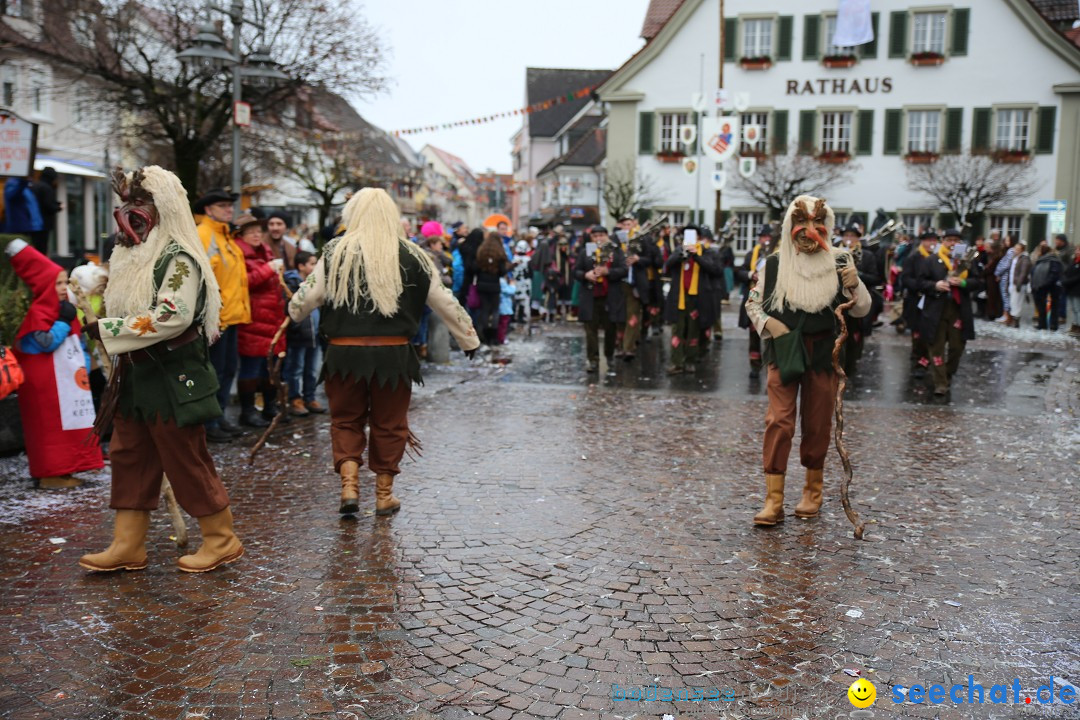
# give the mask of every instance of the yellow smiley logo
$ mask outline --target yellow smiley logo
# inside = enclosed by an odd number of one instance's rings
[[[876,689],[874,685],[868,681],[860,678],[851,684],[848,690],[848,696],[849,700],[853,706],[860,709],[869,707],[876,701]]]

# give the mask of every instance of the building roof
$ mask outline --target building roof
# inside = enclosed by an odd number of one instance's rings
[[[594,115],[584,117],[571,128],[570,133],[580,133],[580,137],[573,143],[565,154],[550,161],[537,174],[537,178],[562,166],[595,167],[604,159],[606,152],[606,129],[600,127],[603,117]]]
[[[424,147],[440,159],[441,162],[447,166],[456,177],[460,186],[466,189],[470,192],[475,192],[478,186],[476,178],[472,171],[464,160],[457,156],[449,152],[429,144]]]
[[[599,85],[611,75],[612,70],[559,69],[553,68],[527,68],[526,77],[527,102],[529,105],[557,98],[584,88]],[[529,137],[552,137],[591,100],[586,96],[555,105],[545,110],[534,112],[528,115]]]
[[[648,41],[655,37],[681,5],[684,0],[650,0],[650,2],[642,28],[640,36]]]
[[[419,168],[423,166],[412,149],[406,145],[403,148],[399,141],[388,133],[365,120],[346,99],[335,93],[323,89],[311,88],[311,107],[316,127],[335,132],[353,133],[362,138],[362,157],[358,158],[361,162],[376,165],[384,169],[407,167]]]
[[[1030,0],[1036,8],[1049,22],[1056,25],[1060,23],[1070,26],[1075,21],[1080,19],[1080,4],[1074,0]]]

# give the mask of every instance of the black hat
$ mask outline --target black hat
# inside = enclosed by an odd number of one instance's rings
[[[268,221],[274,219],[280,219],[285,223],[287,227],[292,225],[290,218],[285,212],[279,210],[273,212],[266,218]]]
[[[597,224],[591,227],[589,232],[592,234],[602,233],[608,235],[609,233],[607,228],[602,225]]]
[[[861,236],[861,229],[855,224],[853,223],[848,225],[842,229],[842,234],[852,233]]]
[[[961,238],[963,237],[962,230],[957,227],[947,229],[942,233],[942,237],[952,237]]]
[[[267,228],[267,219],[256,217],[253,213],[247,212],[236,218],[234,224],[236,229],[235,232],[237,236],[241,235],[247,227],[254,225],[258,225],[264,232]]]
[[[929,229],[922,232],[919,236],[919,241],[930,239],[938,239],[939,237],[938,233],[934,229]]]
[[[760,228],[758,232],[758,237],[767,236],[771,237],[772,233],[772,227],[768,224],[763,224]]]
[[[456,230],[462,227],[465,224],[461,221],[456,221],[450,225],[451,230]]]
[[[207,206],[221,202],[228,202],[233,203],[238,199],[239,195],[234,193],[229,193],[220,188],[215,188],[210,190],[193,204],[192,208],[194,213],[203,214]]]

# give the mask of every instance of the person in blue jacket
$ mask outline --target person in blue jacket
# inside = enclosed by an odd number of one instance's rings
[[[287,342],[286,357],[283,370],[288,386],[288,395],[291,414],[297,416],[326,413],[326,409],[315,398],[317,374],[319,312],[317,308],[303,321],[291,323],[287,331]],[[298,251],[295,256],[296,269],[284,272],[284,281],[294,294],[315,268],[318,260],[317,256],[305,251]]]

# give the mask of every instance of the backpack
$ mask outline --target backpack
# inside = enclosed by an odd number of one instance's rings
[[[7,347],[0,346],[0,400],[5,398],[17,390],[24,381],[24,374],[13,352]]]
[[[1048,255],[1039,259],[1035,266],[1031,276],[1030,284],[1033,291],[1038,291],[1055,284],[1060,276],[1062,264],[1059,258],[1055,255]]]

